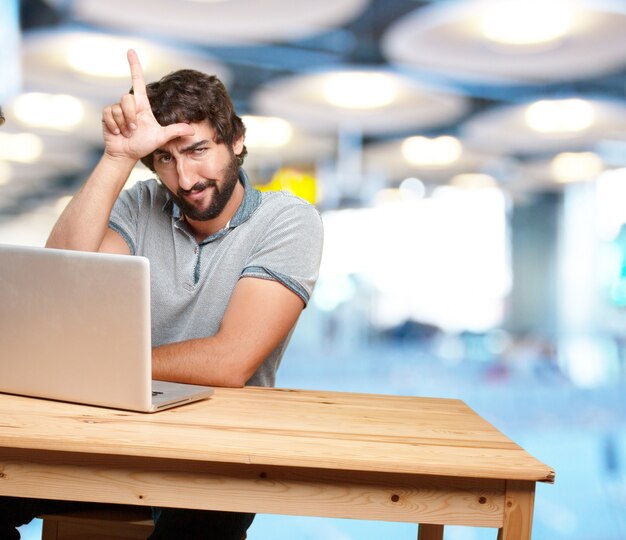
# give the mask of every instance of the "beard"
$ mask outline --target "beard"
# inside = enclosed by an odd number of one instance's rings
[[[231,161],[223,171],[223,178],[220,186],[217,180],[213,179],[208,179],[203,182],[198,182],[188,190],[184,190],[179,188],[175,194],[165,186],[171,196],[186,218],[197,221],[207,221],[215,218],[219,216],[229,201],[236,186],[239,180],[239,165],[235,155],[231,154]],[[202,209],[185,199],[185,195],[206,189],[213,189],[213,195],[209,204],[206,208]]]

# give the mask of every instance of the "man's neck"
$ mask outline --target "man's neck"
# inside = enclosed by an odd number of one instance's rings
[[[194,235],[199,243],[209,236],[213,235],[220,230],[226,227],[239,208],[244,198],[245,192],[245,188],[241,182],[238,181],[228,202],[221,213],[216,218],[204,221],[197,220],[193,220],[185,216],[185,219]]]

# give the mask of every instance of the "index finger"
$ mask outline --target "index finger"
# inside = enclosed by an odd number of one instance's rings
[[[143,71],[139,58],[135,50],[129,49],[127,53],[127,57],[130,68],[133,90],[135,97],[146,97],[146,86],[144,78]]]

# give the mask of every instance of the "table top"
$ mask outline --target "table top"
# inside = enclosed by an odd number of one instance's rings
[[[553,482],[555,471],[530,455],[459,400],[334,392],[247,387],[240,389],[217,388],[210,399],[152,414],[138,413],[0,394],[0,448],[23,449],[147,457],[221,463],[356,471]]]

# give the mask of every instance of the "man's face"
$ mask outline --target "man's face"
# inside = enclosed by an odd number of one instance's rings
[[[232,147],[214,142],[215,132],[208,122],[190,123],[195,131],[194,135],[174,139],[154,152],[154,167],[158,176],[186,217],[192,220],[207,221],[218,217],[230,199],[238,181],[239,167],[235,154],[242,151],[243,140],[237,141]]]

